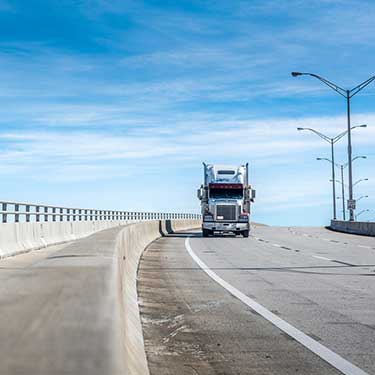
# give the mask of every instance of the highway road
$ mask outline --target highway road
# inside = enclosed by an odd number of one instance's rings
[[[202,238],[199,232],[180,233],[159,239],[150,245],[143,255],[139,271],[138,288],[146,349],[151,374],[325,374],[375,374],[375,239],[333,232],[323,228],[271,227],[255,225],[248,239],[230,236]]]

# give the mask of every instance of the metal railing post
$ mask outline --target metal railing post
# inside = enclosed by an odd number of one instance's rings
[[[2,221],[3,223],[7,223],[7,215],[6,213],[7,209],[7,205],[6,203],[2,203],[2,210],[3,212],[2,217]]]
[[[26,222],[30,222],[30,205],[26,205]]]
[[[40,217],[39,213],[40,211],[40,207],[38,206],[35,207],[36,215],[36,222],[39,222],[40,221]]]
[[[19,204],[15,204],[15,213],[16,211],[15,218],[15,222],[18,223],[19,221],[19,212],[18,214],[19,210]]]

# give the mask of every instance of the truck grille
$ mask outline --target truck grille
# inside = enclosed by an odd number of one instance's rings
[[[236,206],[234,205],[218,205],[216,208],[216,216],[217,220],[227,220],[234,221],[237,219],[236,214]],[[218,219],[221,215],[223,218]]]

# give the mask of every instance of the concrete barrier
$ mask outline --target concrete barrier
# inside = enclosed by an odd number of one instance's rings
[[[362,235],[371,236],[375,236],[375,223],[373,222],[356,222],[336,220],[331,220],[331,224],[329,228],[335,231],[343,232],[346,233]]]
[[[139,313],[137,291],[137,274],[139,262],[144,249],[153,241],[161,236],[174,231],[190,229],[199,227],[201,223],[197,220],[189,220],[171,221],[168,220],[164,221],[159,221],[140,223],[128,226],[122,230],[118,236],[117,241],[118,272],[121,303],[122,308],[125,355],[126,360],[125,363],[127,374],[147,375],[149,374],[144,347],[142,328]]]
[[[44,222],[22,223],[4,223],[0,224],[0,259],[9,256],[17,255],[21,253],[38,249],[55,244],[63,243],[85,237],[102,230],[121,225],[126,225],[129,221],[71,221],[69,222]]]

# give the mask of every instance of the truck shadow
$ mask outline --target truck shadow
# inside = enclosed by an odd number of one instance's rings
[[[166,220],[164,221],[160,220],[159,223],[159,232],[162,237],[177,237],[181,238],[192,237],[202,237],[202,235],[201,231],[197,232],[188,231],[176,232],[173,229],[171,220]],[[242,238],[242,236],[236,236],[235,234],[229,233],[225,233],[227,234],[216,234],[212,236],[206,237],[207,239],[212,238]]]

